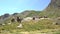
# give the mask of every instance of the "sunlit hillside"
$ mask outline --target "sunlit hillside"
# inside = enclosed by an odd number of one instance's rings
[[[0,34],[60,34],[60,2],[59,2],[60,0],[51,0],[51,3],[48,5],[48,7],[44,10],[43,11],[35,11],[35,10],[26,10],[24,12],[21,13],[14,13],[14,14],[10,15],[9,14],[4,14],[4,15],[0,16]],[[27,21],[23,21],[21,23],[14,21],[14,19],[16,19],[16,17],[20,17],[20,18],[27,18],[27,17],[40,17],[39,19],[36,19],[36,20],[27,20]],[[20,28],[16,26],[19,26],[21,24],[23,25]],[[13,19],[14,22],[11,22],[11,19]],[[13,19],[13,18],[15,18]],[[45,16],[45,17],[44,16]],[[30,18],[31,19],[31,18]]]

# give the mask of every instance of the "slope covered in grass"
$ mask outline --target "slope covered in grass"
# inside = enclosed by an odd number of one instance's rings
[[[4,31],[9,32],[9,33],[19,33],[19,32],[25,32],[26,31],[26,32],[41,31],[41,32],[45,32],[46,33],[46,32],[50,32],[50,29],[51,31],[54,31],[55,28],[58,31],[58,29],[60,29],[60,25],[55,25],[55,24],[53,24],[54,21],[51,20],[48,20],[48,19],[43,19],[43,20],[40,20],[36,22],[37,21],[32,20],[27,22],[22,22],[23,25],[23,28],[17,28],[18,25],[19,25],[19,23],[13,23],[11,25],[6,24],[5,26],[0,26],[0,33],[2,33],[3,32],[4,33]],[[48,29],[48,30],[47,29]],[[51,29],[52,29],[52,30]],[[46,31],[47,30],[47,31]]]

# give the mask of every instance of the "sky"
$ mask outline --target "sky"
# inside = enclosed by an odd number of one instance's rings
[[[26,10],[36,10],[41,11],[45,9],[47,7],[51,0],[0,0],[0,15],[2,15],[6,13],[12,14],[15,13],[20,13]]]

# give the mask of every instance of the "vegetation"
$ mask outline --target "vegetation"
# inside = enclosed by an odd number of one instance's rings
[[[59,8],[60,4],[59,5],[60,1],[59,3],[60,0],[51,0],[51,2],[47,8],[45,10],[41,11],[27,10],[21,13],[15,13],[12,15],[7,14],[0,16],[0,34],[60,34],[60,25],[56,25],[55,23],[57,22],[60,23],[60,20],[57,20],[57,18],[60,17],[60,6]],[[21,23],[15,22],[10,22],[13,23],[9,25],[8,23],[11,21],[12,17],[15,17],[18,16],[22,18],[27,17],[40,16],[49,16],[47,17],[52,19],[47,19],[37,20],[39,21],[34,20],[22,22],[23,27],[21,28],[16,27]],[[1,23],[5,23],[7,25],[1,25]],[[4,18],[4,19],[3,20],[3,18]],[[56,19],[56,20],[55,21],[55,19]],[[59,19],[60,19],[60,18],[59,18]]]
[[[48,33],[55,32],[59,33],[57,31],[60,31],[59,28],[60,30],[60,25],[51,24],[54,22],[54,21],[46,19],[42,19],[44,20],[40,20],[36,22],[37,21],[32,20],[28,22],[22,22],[23,26],[23,28],[18,28],[16,27],[20,24],[18,23],[13,23],[9,25],[7,24],[4,26],[0,26],[0,33],[4,33],[4,34],[7,32],[9,33],[6,34],[11,33],[16,33],[27,32],[31,33],[36,31],[36,34],[39,33]],[[56,32],[55,30],[56,29]],[[4,32],[4,31],[5,31],[6,32]],[[39,31],[39,32],[38,33],[38,31]]]

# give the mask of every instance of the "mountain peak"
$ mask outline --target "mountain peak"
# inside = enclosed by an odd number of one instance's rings
[[[48,7],[49,8],[58,8],[59,10],[60,6],[60,0],[51,0],[51,2]]]
[[[60,17],[60,0],[51,0],[50,4],[48,6],[45,10],[46,11],[42,12],[42,14],[47,15],[49,17],[54,17],[52,18]]]

